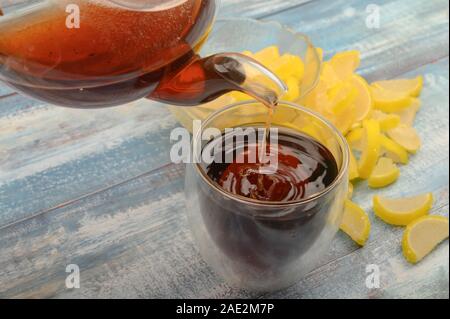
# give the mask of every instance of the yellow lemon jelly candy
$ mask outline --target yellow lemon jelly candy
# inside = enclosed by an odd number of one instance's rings
[[[374,196],[373,200],[374,210],[375,214],[384,221],[389,224],[400,226],[406,226],[414,220],[428,214],[433,204],[433,195],[430,193],[425,194],[412,197],[396,199],[390,199],[379,196]]]
[[[358,163],[358,170],[361,178],[367,179],[370,175],[376,165],[380,151],[380,130],[379,123],[375,120],[371,119],[364,121],[363,128],[364,132],[362,140],[363,149]]]
[[[364,246],[368,239],[369,238],[371,226],[369,218],[365,211],[360,207],[351,201],[346,199],[345,203],[344,214],[340,229],[348,235],[360,246]]]
[[[350,150],[349,155],[350,153],[349,174],[349,180],[353,180],[359,178],[359,174],[357,161],[354,155],[352,150]]]
[[[411,153],[416,153],[420,149],[421,145],[421,140],[417,133],[417,131],[412,127],[402,124],[395,128],[388,131],[387,133],[390,138]]]
[[[374,110],[371,117],[376,120],[379,121],[380,125],[380,129],[383,131],[387,131],[391,129],[395,128],[400,125],[401,121],[400,116],[396,114],[388,114],[383,112],[379,110]]]
[[[395,113],[396,114],[400,117],[400,122],[405,125],[409,126],[413,126],[416,116],[416,115],[419,110],[421,106],[421,103],[419,99],[413,99],[411,106],[407,108]]]
[[[404,233],[402,242],[403,254],[408,261],[412,263],[416,263],[420,261],[432,251],[443,241],[449,237],[449,219],[442,216],[424,216],[414,221],[408,225]]]
[[[400,111],[410,106],[412,102],[412,98],[408,95],[402,92],[392,91],[377,87],[374,87],[372,84],[371,89],[372,96],[374,100],[374,107],[384,112],[391,113]]]
[[[378,162],[375,168],[370,176],[368,180],[368,185],[372,188],[381,188],[389,185],[393,183],[399,178],[400,172],[398,168],[391,158],[381,157]]]
[[[365,79],[358,75],[353,74],[351,78],[351,82],[353,86],[357,91],[357,95],[355,101],[354,100],[355,106],[355,121],[359,122],[367,118],[371,112],[373,108],[373,101],[369,85],[368,84]]]
[[[338,75],[342,80],[345,80],[352,76],[360,64],[360,55],[359,51],[354,50],[350,51],[341,52],[337,53],[331,58],[330,63],[333,67]]]
[[[372,85],[376,87],[392,91],[400,92],[410,96],[415,97],[419,96],[423,87],[423,79],[422,75],[412,79],[399,79],[380,81],[374,82]]]
[[[381,149],[381,153],[380,155],[387,157],[391,159],[396,163],[407,164],[409,161],[409,156],[407,151],[403,147],[386,136],[382,134],[381,133],[380,139]]]

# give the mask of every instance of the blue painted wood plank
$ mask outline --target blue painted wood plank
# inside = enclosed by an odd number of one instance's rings
[[[149,102],[144,102],[107,110],[73,110],[53,107],[16,95],[0,100],[0,155],[0,226],[28,217],[84,195],[134,177],[157,168],[168,163],[169,131],[178,125],[166,110]],[[381,73],[390,77],[393,63],[402,64],[401,69],[414,68],[429,60],[429,52],[416,47],[417,37],[407,37],[408,43],[400,38],[406,34],[396,32],[400,25],[393,24],[387,20],[394,36],[387,41],[377,33],[368,33],[361,39],[335,35],[332,44],[338,48],[357,46],[364,47],[363,56],[367,57],[370,50],[378,46],[376,58],[370,58],[370,66],[363,60],[365,75],[374,78]],[[317,7],[313,1],[273,17],[298,30],[308,27],[307,31],[320,41],[320,35],[349,26],[342,19],[342,12],[346,7],[341,3],[339,7],[321,4]],[[421,22],[411,18],[411,9],[425,15],[433,14],[428,3],[411,0],[402,12],[398,0],[386,8],[395,12],[400,16],[399,21],[406,24],[402,28],[417,29]],[[438,23],[429,23],[433,31],[428,40],[439,43],[441,33],[448,32],[448,15],[446,24],[440,13],[443,1],[435,1],[434,6]],[[415,59],[403,64],[403,60],[382,58],[383,49],[389,57],[397,51],[396,41],[403,41],[404,47],[416,52]],[[443,55],[448,54],[448,38],[446,41],[447,49],[433,47],[432,54]],[[240,7],[233,5],[226,10],[233,8],[238,16]],[[271,12],[270,4],[259,7]],[[356,25],[361,23],[359,19],[349,20]],[[347,2],[356,8],[359,2]],[[295,1],[289,5],[296,5],[302,2]],[[275,1],[279,6],[283,2]],[[403,12],[407,12],[405,21]],[[326,46],[326,50],[335,50]]]
[[[95,289],[100,297],[108,295],[119,297],[126,291],[126,297],[166,297],[166,290],[173,286],[181,295],[192,296],[204,294],[213,294],[215,290],[229,290],[218,279],[213,277],[209,268],[202,262],[190,240],[183,209],[184,197],[182,185],[179,180],[183,173],[183,166],[170,165],[165,171],[156,171],[108,190],[88,197],[81,200],[0,231],[2,246],[0,253],[0,297],[59,297],[58,293],[65,292],[65,268],[68,263],[76,263],[80,268],[83,291],[75,292],[87,296]],[[120,285],[107,286],[107,280],[117,280]],[[209,282],[211,289],[203,290],[205,277]],[[194,262],[186,269],[186,259]],[[163,261],[170,257],[170,267]],[[126,282],[133,282],[132,286],[126,287]],[[239,293],[240,298],[248,296],[244,293]],[[127,279],[126,271],[132,276]],[[177,281],[185,281],[181,286]]]
[[[255,18],[259,18],[271,15],[278,12],[283,12],[291,8],[296,7],[300,7],[305,4],[311,2],[311,0],[269,0],[271,1],[263,0],[222,0],[221,8],[219,17],[223,17],[225,18],[229,17],[234,18],[238,16],[240,17]]]
[[[0,84],[0,97],[6,96],[11,94],[15,91],[9,87],[1,83]]]
[[[40,107],[9,117],[0,118],[0,129],[3,133],[0,137],[1,152],[0,163],[0,225],[24,218],[74,198],[114,184],[166,164],[170,161],[168,150],[170,131],[177,123],[166,109],[146,101],[141,101],[126,106],[107,110],[83,111],[52,107]]]
[[[308,3],[300,7],[271,16],[266,19],[275,20],[309,36],[315,45],[324,48],[327,58],[339,51],[355,49],[361,51],[362,57],[361,73],[371,80],[390,78],[406,72],[416,66],[421,66],[448,56],[449,50],[449,2],[444,0],[429,1],[413,0],[408,1],[399,0],[360,1],[356,0],[342,1],[332,1],[321,0]],[[374,5],[379,11],[379,28],[369,28],[366,22],[374,11]]]
[[[232,289],[215,276],[199,256],[187,228],[183,189],[184,172],[182,166],[169,165],[161,169],[37,216],[0,229],[0,270],[0,297],[102,297],[109,298],[132,297],[180,297],[243,298],[256,296],[246,292]],[[348,237],[341,233],[334,242],[331,250],[316,269],[297,285],[282,292],[261,296],[271,298],[294,298],[407,297],[448,297],[448,240],[419,265],[413,267],[404,261],[400,248],[402,229],[386,225],[372,215],[370,201],[373,191],[369,191],[363,183],[356,187],[355,200],[368,211],[372,222],[372,233],[368,246],[360,250]],[[401,168],[402,174],[399,183],[378,192],[394,196],[433,191],[436,198],[433,214],[448,215],[449,196],[448,180],[449,176],[448,161],[449,102],[448,87],[449,83],[448,58],[423,67],[405,75],[425,74],[426,82],[422,96],[423,106],[417,117],[417,127],[424,142],[423,150],[413,157],[410,165]],[[64,285],[65,276],[64,269],[68,263],[77,263],[81,269],[81,289],[68,291]],[[378,264],[382,273],[381,289],[370,290],[365,286],[366,264]]]
[[[25,97],[24,96],[14,92],[13,92],[0,97],[0,118],[10,118],[15,116],[19,113],[26,112],[36,108],[40,108],[48,106],[39,101]],[[7,133],[2,131],[3,135]]]
[[[58,209],[0,232],[0,238],[3,244],[0,254],[0,297],[67,298],[182,298],[243,298],[259,296],[228,287],[221,279],[214,275],[198,254],[190,236],[184,211],[184,197],[182,184],[179,180],[183,174],[183,167],[171,165],[163,171],[157,171],[104,192],[93,195],[78,202]],[[332,249],[316,270],[311,273],[295,287],[280,293],[263,295],[268,298],[276,298],[286,296],[299,298],[348,297],[368,297],[395,289],[390,285],[410,281],[417,283],[415,279],[433,277],[431,281],[418,281],[423,286],[415,291],[442,296],[447,291],[435,289],[437,284],[445,283],[445,273],[434,272],[432,277],[429,270],[445,268],[445,255],[448,250],[448,244],[444,244],[419,266],[411,266],[404,261],[399,248],[402,229],[389,227],[378,221],[374,221],[375,226],[384,232],[377,240],[372,239],[365,249],[355,249],[353,242],[341,234],[334,242]],[[383,290],[371,291],[364,286],[365,266],[372,263],[379,264],[383,272]],[[65,287],[65,269],[68,264],[77,264],[81,271],[81,289],[69,290]],[[448,209],[448,187],[438,192],[435,214]],[[159,192],[155,187],[155,183],[161,188]]]
[[[169,167],[75,202],[59,210],[48,210],[63,203],[121,182],[167,163],[168,133],[176,124],[164,109],[144,111],[145,106],[138,104],[126,109],[89,112],[55,108],[15,96],[0,101],[1,122],[0,129],[0,202],[2,218],[0,236],[7,243],[0,253],[0,269],[7,269],[0,277],[1,295],[12,296],[95,296],[100,290],[103,296],[210,296],[251,296],[230,289],[214,276],[197,256],[182,221],[182,215],[172,215],[183,210],[182,187],[182,171]],[[448,54],[448,6],[439,1],[431,3],[412,1],[402,7],[397,2],[378,2],[388,13],[383,29],[360,38],[342,31],[352,31],[351,24],[346,24],[340,7],[346,18],[353,11],[354,25],[361,24],[360,11],[366,7],[356,2],[346,2],[329,10],[330,3],[309,4],[273,17],[299,30],[309,27],[308,33],[329,52],[354,46],[363,50],[363,73],[371,78],[391,77]],[[448,293],[448,273],[430,265],[448,264],[448,243],[435,253],[424,266],[411,268],[404,263],[398,250],[393,253],[402,231],[374,221],[371,246],[359,251],[345,236],[341,235],[323,265],[296,288],[286,294],[298,297],[319,296],[336,296],[348,290],[343,296],[411,296],[410,290],[421,291],[422,296],[442,296]],[[418,120],[420,133],[426,141],[424,148],[407,168],[402,169],[402,178],[398,184],[383,191],[393,195],[433,190],[438,197],[437,204],[448,210],[448,155],[448,148],[448,58],[414,72],[425,72],[427,83],[423,96],[424,106]],[[405,271],[403,279],[377,292],[367,292],[360,286],[347,286],[351,281],[345,272],[356,272],[361,279],[361,264],[371,259],[386,265],[390,280],[398,279],[398,272]],[[63,269],[67,261],[75,258],[85,269],[87,288],[74,294],[63,289]],[[357,189],[356,201],[370,209],[370,193],[365,194],[362,184]],[[162,239],[176,247],[159,250],[148,243],[161,244]],[[84,239],[76,248],[67,243],[65,254],[60,252],[61,243],[75,241]],[[429,28],[424,28],[425,33],[414,36],[413,32],[424,20]],[[330,289],[329,281],[324,279],[332,270],[337,289]],[[78,226],[76,217],[80,212],[87,217],[83,228]],[[155,213],[147,220],[138,214],[146,209]],[[143,225],[153,230],[150,237],[142,237]],[[108,236],[122,226],[126,230],[115,237]],[[106,219],[111,218],[108,231],[101,232]],[[300,17],[312,22],[299,24],[292,22]],[[176,179],[166,186],[163,175]],[[143,241],[145,245],[132,246],[131,240]],[[397,25],[392,17],[401,13],[400,21]],[[158,128],[165,120],[167,125],[160,134]],[[148,193],[132,197],[142,188]],[[151,187],[152,183],[162,188],[160,193]],[[152,259],[142,259],[148,252]],[[143,203],[149,198],[156,203]],[[173,218],[182,223],[173,225]],[[393,241],[384,246],[386,238]],[[124,221],[130,215],[137,218]],[[5,226],[21,219],[17,224]],[[377,251],[383,254],[373,256]]]

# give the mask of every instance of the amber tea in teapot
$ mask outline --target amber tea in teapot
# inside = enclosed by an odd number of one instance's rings
[[[30,0],[30,5],[10,13],[4,8],[5,15],[0,18],[0,79],[22,92],[38,99],[59,105],[84,108],[120,105],[143,97],[179,105],[196,105],[213,99],[232,90],[239,90],[248,92],[257,98],[267,99],[267,84],[261,85],[257,83],[244,84],[248,70],[262,74],[278,91],[284,88],[273,74],[255,61],[239,54],[223,53],[203,59],[196,55],[212,28],[217,4],[215,0],[164,0],[152,10],[138,10],[116,5],[117,1],[101,0]],[[79,14],[77,23],[71,23],[72,15]]]

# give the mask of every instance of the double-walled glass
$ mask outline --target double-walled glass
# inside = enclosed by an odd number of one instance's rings
[[[333,154],[338,166],[338,176],[326,189],[307,198],[290,202],[266,202],[249,199],[227,192],[208,177],[205,166],[200,163],[187,165],[186,182],[187,213],[192,233],[203,257],[217,273],[234,286],[259,291],[271,291],[292,285],[304,275],[313,269],[319,259],[329,248],[330,243],[337,232],[342,218],[344,202],[348,191],[348,147],[344,138],[334,126],[320,116],[300,106],[284,102],[279,104],[273,116],[272,127],[293,131],[309,136],[324,145]],[[240,127],[264,127],[268,112],[266,107],[256,102],[245,102],[240,104],[232,105],[213,114],[202,124],[202,129],[217,128],[223,131],[227,128]],[[194,135],[194,144],[205,146],[209,141],[203,141],[201,130]]]

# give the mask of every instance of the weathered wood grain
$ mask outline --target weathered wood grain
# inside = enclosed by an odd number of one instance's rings
[[[116,298],[125,297],[156,298],[160,297],[173,298],[181,297],[234,298],[256,297],[256,295],[227,287],[202,261],[188,232],[184,212],[184,202],[182,185],[179,181],[183,174],[183,167],[171,165],[163,171],[158,171],[71,204],[0,233],[0,239],[4,245],[0,258],[1,273],[0,278],[1,285],[0,296],[17,297],[51,297]],[[330,252],[319,267],[297,285],[283,292],[261,296],[273,298],[284,297],[306,298],[319,297],[386,297],[408,281],[423,290],[409,291],[405,288],[401,293],[413,296],[443,296],[448,270],[448,244],[444,244],[419,266],[411,266],[404,261],[400,251],[401,229],[388,226],[372,217],[374,226],[373,235],[379,240],[372,240],[366,248],[357,250],[352,241],[342,234],[336,239]],[[378,264],[382,272],[382,289],[372,291],[365,287],[365,267],[369,264]],[[81,290],[65,290],[65,266],[72,263],[79,265],[81,270]],[[448,187],[435,193],[437,197],[434,213],[441,213],[448,210]],[[166,193],[162,196],[153,186],[158,186]],[[23,236],[31,241],[23,242]]]
[[[142,101],[138,104],[105,110],[74,110],[58,108],[14,95],[2,99],[0,110],[0,152],[3,156],[0,160],[0,226],[28,217],[109,185],[113,185],[168,163],[168,139],[170,129],[177,125],[167,111],[154,103]],[[410,16],[413,10],[426,15],[433,11],[428,4],[421,1],[409,1],[407,7],[400,1],[395,1],[396,6],[388,5],[389,16],[393,22],[395,13],[400,17],[398,23],[385,28],[397,35],[388,42],[376,32],[368,32],[364,29],[357,32],[350,31],[362,23],[359,19],[344,21],[341,13],[348,5],[324,3],[317,5],[312,1],[272,17],[298,30],[306,29],[328,52],[340,48],[361,46],[364,58],[374,49],[366,44],[379,43],[378,55],[370,61],[370,66],[363,60],[364,74],[372,78],[381,72],[387,77],[394,75],[392,63],[400,65],[402,70],[411,69],[428,62],[430,52],[420,49],[414,60],[388,59],[380,56],[383,47],[387,56],[398,51],[396,41],[405,41],[402,37],[409,34],[399,33],[398,29],[418,29],[423,24]],[[448,32],[448,15],[437,14],[430,23],[435,31],[424,44],[428,47],[440,42],[447,49],[433,47],[432,54],[443,55],[448,54],[448,39],[443,40],[432,35]],[[417,50],[418,37],[407,37],[403,47]],[[321,36],[334,32],[333,42],[321,43]],[[335,32],[345,27],[348,33],[353,35],[354,39],[349,39],[347,33],[341,36]],[[434,6],[439,14],[445,1],[435,1]],[[236,16],[242,11],[231,4],[227,10],[234,8]],[[365,7],[359,2],[347,2],[356,7]],[[263,6],[270,13],[269,3]],[[405,11],[408,19],[401,20]],[[368,33],[361,39],[357,34]],[[253,5],[263,2],[252,1]],[[302,19],[310,19],[299,24]],[[291,2],[295,5],[302,2]],[[159,125],[165,126],[163,131]]]
[[[256,295],[229,288],[202,262],[189,233],[184,212],[183,166],[171,165],[101,193],[94,194],[81,200],[0,231],[2,246],[0,253],[0,297],[64,297],[103,298],[135,297],[156,298],[160,297],[173,298],[181,297],[238,298],[255,297]],[[342,234],[336,239],[330,252],[322,261],[323,266],[315,270],[296,286],[284,292],[263,296],[276,298],[287,295],[291,297],[353,297],[384,296],[384,292],[395,289],[390,285],[399,285],[408,281],[418,284],[431,286],[425,293],[445,293],[445,289],[436,291],[436,285],[442,288],[448,278],[448,243],[444,244],[418,267],[410,266],[404,261],[399,249],[401,229],[388,226],[371,216],[373,223],[372,239],[365,249],[357,249],[351,240]],[[366,264],[376,264],[381,267],[383,279],[383,290],[371,291],[364,286]],[[65,290],[65,267],[73,262],[81,268],[81,288],[76,290]],[[448,185],[435,192],[436,196],[435,213],[447,212],[448,206]],[[414,281],[417,276],[434,280]],[[430,272],[430,266],[441,271]]]
[[[183,210],[184,200],[183,188],[180,179],[183,174],[183,167],[171,165],[164,170],[159,170],[100,193],[85,198],[81,200],[0,231],[2,246],[0,253],[0,297],[52,297],[65,292],[65,268],[67,263],[76,263],[82,270],[82,281],[83,289],[71,292],[86,297],[174,297],[184,295],[194,297],[202,294],[213,295],[215,290],[222,292],[228,290],[211,272],[198,256],[190,239]],[[204,280],[209,281],[210,291],[203,290]],[[179,292],[172,296],[166,294],[168,288]],[[181,280],[185,282],[184,288],[178,284]],[[186,269],[186,261],[192,264]],[[170,255],[170,266],[166,263]],[[133,285],[127,287],[127,282]]]
[[[215,276],[201,259],[187,229],[184,213],[183,168],[168,163],[169,131],[177,125],[166,109],[147,102],[138,102],[131,105],[107,110],[83,111],[57,108],[24,98],[7,90],[0,99],[0,264],[0,297],[114,297],[173,297],[245,298],[258,296],[247,292],[231,289]],[[363,74],[372,79],[398,76],[411,69],[406,75],[425,74],[426,84],[422,97],[424,104],[418,116],[417,127],[424,141],[424,149],[413,157],[410,165],[402,168],[402,176],[398,183],[379,192],[393,196],[432,191],[436,197],[434,213],[448,215],[448,171],[449,133],[448,58],[438,59],[448,55],[448,1],[376,1],[382,9],[381,29],[369,30],[364,26],[366,2],[356,1],[245,1],[229,0],[224,3],[226,16],[246,16],[252,9],[255,17],[264,17],[280,10],[284,12],[269,17],[310,35],[329,55],[335,51],[354,47],[363,50]],[[403,260],[399,246],[402,229],[388,226],[374,218],[370,210],[370,193],[363,184],[357,186],[355,200],[370,212],[373,228],[369,245],[359,250],[343,233],[338,236],[329,254],[323,258],[320,266],[297,285],[285,291],[261,296],[278,298],[355,297],[448,297],[448,240],[418,266],[410,266]],[[82,272],[82,288],[78,290],[65,290],[65,266],[70,263],[78,263]],[[367,290],[364,284],[367,263],[379,264],[382,272],[382,290]]]
[[[226,297],[245,298],[257,295],[230,288],[214,275],[197,253],[188,230],[184,210],[183,179],[183,167],[171,164],[166,167],[32,218],[0,229],[0,241],[2,245],[0,252],[0,296],[15,297],[105,297],[109,298],[128,297],[189,297]],[[373,224],[370,242],[366,248],[360,249],[342,233],[337,237],[329,254],[324,257],[320,266],[297,285],[285,291],[261,296],[277,298],[349,297],[444,297],[448,295],[448,248],[447,241],[420,265],[411,267],[403,259],[400,249],[401,228],[390,227],[372,216],[370,199],[374,192],[358,184],[355,200],[369,212]],[[433,213],[448,215],[449,194],[448,183],[448,133],[448,68],[448,58],[422,68],[406,75],[424,74],[427,80],[423,94],[424,104],[417,120],[417,126],[424,141],[424,149],[412,158],[411,164],[402,168],[402,176],[398,183],[379,192],[393,197],[433,190],[436,197]],[[82,287],[78,290],[66,290],[64,284],[66,264],[75,263],[81,267]],[[364,285],[366,264],[378,264],[382,272],[382,289],[370,290]]]
[[[35,107],[27,111],[23,111],[13,116],[0,118],[0,129],[3,133],[0,137],[1,152],[0,163],[0,225],[20,219],[66,201],[127,179],[168,163],[170,159],[168,151],[170,131],[177,124],[165,108],[156,106],[145,100],[111,110],[82,111],[48,106]]]
[[[14,90],[7,86],[1,83],[0,84],[0,97],[6,96],[11,94],[14,93]]]
[[[41,102],[33,99],[29,99],[15,92],[11,92],[1,97],[0,98],[0,118],[11,118],[20,113],[28,111],[35,108],[45,107],[45,105]],[[2,136],[7,134],[3,134],[3,127],[1,127]]]
[[[238,17],[260,18],[271,15],[278,12],[282,12],[290,9],[294,7],[299,7],[311,1],[312,0],[269,0],[271,1],[263,0],[221,0],[221,4],[220,17],[233,17],[240,16]]]
[[[311,37],[314,44],[325,49],[326,58],[339,51],[355,49],[362,52],[362,64],[359,71],[370,80],[394,77],[410,70],[412,66],[424,65],[448,56],[449,48],[448,44],[449,22],[449,1],[396,0],[383,0],[371,2],[353,0],[345,1],[331,1],[321,0],[308,3],[300,7],[271,16],[266,19],[277,20],[293,29],[304,33]],[[380,23],[378,28],[369,28],[366,22],[373,10],[374,4],[379,11]]]

